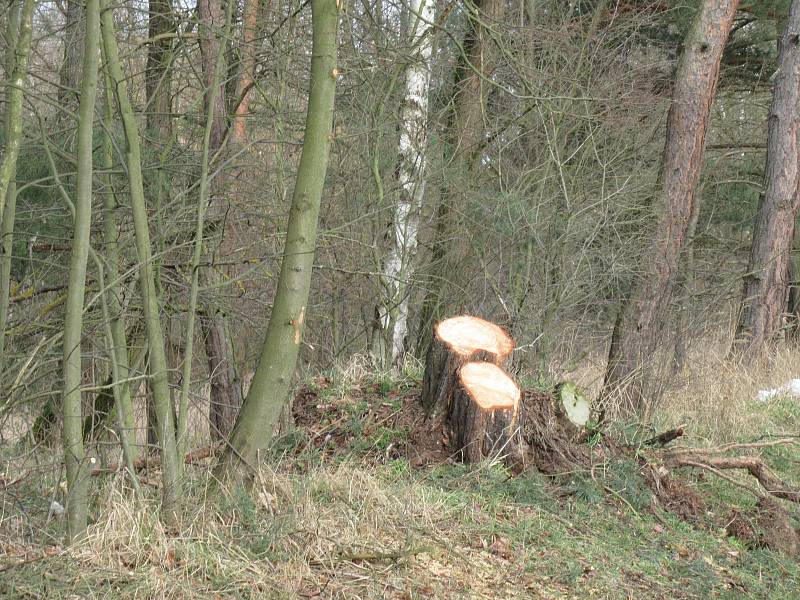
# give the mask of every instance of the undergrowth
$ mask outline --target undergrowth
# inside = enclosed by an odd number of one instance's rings
[[[534,473],[515,477],[498,463],[471,467],[448,462],[419,469],[397,450],[409,441],[407,428],[390,426],[388,417],[417,393],[418,369],[411,368],[401,380],[353,368],[315,377],[308,385],[313,395],[308,401],[323,416],[281,436],[251,486],[209,497],[206,467],[188,466],[184,517],[179,532],[165,530],[158,519],[158,490],[145,485],[143,496],[137,499],[122,474],[95,480],[89,536],[69,551],[60,546],[66,524],[50,509],[52,501],[64,502],[58,457],[42,455],[10,459],[3,477],[9,482],[11,469],[30,470],[31,476],[0,492],[0,598],[383,598],[799,598],[800,565],[795,558],[729,538],[724,529],[726,515],[733,509],[751,509],[756,499],[742,487],[702,472],[686,472],[683,482],[709,500],[705,516],[692,524],[655,507],[636,458],[598,465],[589,472],[570,473],[555,481]],[[797,401],[780,398],[761,404],[748,403],[755,423],[776,425],[759,435],[799,430],[800,412]],[[789,483],[800,484],[800,460],[796,447],[782,446],[763,450],[764,457]],[[689,442],[719,443],[710,431],[693,431],[690,423]],[[728,439],[751,440],[756,432],[742,426]],[[691,420],[685,404],[678,420],[672,413],[663,423]]]

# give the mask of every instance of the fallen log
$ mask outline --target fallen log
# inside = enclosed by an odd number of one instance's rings
[[[484,362],[471,362],[462,366],[459,371],[447,421],[452,448],[460,453],[465,463],[476,463],[487,457],[515,454],[519,446],[518,418],[521,393],[515,382],[496,364]]]
[[[508,362],[514,347],[513,339],[500,327],[477,317],[463,315],[443,320],[435,326],[434,339],[426,359],[426,367],[423,379],[422,404],[429,419],[434,420],[449,412],[450,404],[457,382],[457,374],[462,365],[471,362],[486,362],[502,367]]]

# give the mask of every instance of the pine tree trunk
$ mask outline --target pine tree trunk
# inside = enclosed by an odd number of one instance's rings
[[[249,91],[254,81],[256,62],[255,58],[259,16],[259,0],[244,0],[241,52],[242,56],[241,63],[241,71],[236,88],[235,99],[238,103],[235,108],[232,127],[232,142],[236,144],[244,144],[247,139],[247,121],[249,113],[250,97]]]
[[[429,420],[436,421],[441,415],[450,413],[450,403],[457,383],[459,370],[464,364],[475,361],[490,362],[503,368],[509,361],[514,347],[514,342],[503,329],[494,324],[479,318],[464,315],[447,319],[436,325],[433,342],[427,356],[422,388],[421,402]]]
[[[452,397],[449,403],[449,411],[445,420],[452,449],[460,454],[465,463],[476,463],[491,457],[508,457],[514,460],[519,454],[522,433],[519,428],[520,390],[510,377],[496,364],[483,362],[468,362],[459,369]]]
[[[113,13],[104,0],[101,5],[103,42],[108,69],[114,85],[127,145],[126,155],[139,273],[139,278],[148,346],[150,386],[153,398],[153,406],[157,422],[157,432],[161,454],[162,482],[162,517],[168,524],[176,521],[181,490],[182,461],[178,459],[175,431],[175,417],[168,386],[168,377],[164,337],[159,312],[159,305],[156,289],[149,229],[149,222],[143,187],[140,142],[138,127],[127,90],[126,80],[122,71],[113,24]]]
[[[332,136],[333,110],[337,74],[336,64],[338,20],[338,0],[312,0],[313,43],[311,57],[311,80],[303,146],[291,206],[284,250],[274,303],[261,354],[251,386],[236,422],[230,443],[225,449],[215,470],[218,480],[228,480],[243,476],[245,469],[254,465],[260,451],[269,444],[275,426],[284,410],[303,335],[311,280],[320,205],[325,179]]]
[[[669,370],[654,364],[653,354],[659,347],[669,311],[687,233],[696,198],[695,191],[700,173],[709,114],[717,86],[720,61],[725,43],[728,38],[739,0],[704,0],[685,41],[683,57],[677,71],[672,104],[669,111],[663,162],[660,213],[650,251],[643,258],[641,278],[635,283],[622,311],[616,343],[612,344],[604,383],[603,395],[620,394],[622,410],[639,412],[658,398]]]
[[[794,241],[796,220],[800,203],[800,147],[798,143],[798,130],[800,123],[800,0],[793,0],[786,28],[779,43],[778,72],[775,80],[772,108],[769,116],[764,193],[761,198],[755,222],[750,258],[744,286],[734,348],[736,352],[755,355],[776,343],[783,329],[789,291],[790,256]]]
[[[100,44],[100,13],[99,0],[86,0],[86,19],[77,139],[77,174],[75,200],[74,224],[63,335],[63,359],[64,381],[62,406],[63,410],[63,438],[67,476],[68,495],[67,506],[68,539],[72,542],[84,536],[87,525],[89,472],[84,449],[81,389],[82,377],[81,340],[87,265],[90,243],[93,165],[93,124],[98,72]]]

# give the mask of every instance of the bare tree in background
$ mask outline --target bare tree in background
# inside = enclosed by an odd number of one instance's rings
[[[477,0],[465,4],[468,11],[468,25],[456,68],[454,90],[445,135],[450,146],[451,160],[467,175],[477,166],[486,131],[484,116],[488,94],[491,87],[491,75],[495,66],[496,48],[493,28],[502,21],[507,4],[505,0]],[[437,318],[440,307],[444,300],[453,265],[448,258],[453,229],[452,224],[455,200],[457,195],[456,184],[448,182],[442,192],[443,197],[436,210],[436,229],[432,246],[431,262],[436,273],[422,303],[417,350],[419,355],[425,351],[429,342],[432,321]]]
[[[215,440],[226,439],[233,427],[239,408],[243,402],[241,383],[237,370],[227,316],[224,309],[213,302],[206,302],[203,308],[204,315],[201,321],[210,380],[210,393],[209,416],[211,437]],[[208,150],[208,160],[213,163],[215,156],[218,160],[227,130],[227,119],[225,84],[224,79],[219,80],[215,88],[215,69],[219,52],[225,53],[223,45],[228,42],[222,34],[225,21],[225,14],[221,0],[199,0],[198,7],[200,22],[200,44],[205,92],[205,107],[208,112],[213,101],[214,106]],[[201,280],[204,286],[211,289],[219,289],[223,282],[222,267],[213,264],[214,249],[210,246],[222,244],[225,235],[224,228],[231,202],[225,197],[225,187],[217,177],[210,184],[210,200],[207,230],[215,238],[207,241],[211,265],[201,271]]]

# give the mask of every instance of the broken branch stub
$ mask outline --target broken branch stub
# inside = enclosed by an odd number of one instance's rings
[[[496,364],[485,362],[470,362],[460,367],[449,413],[446,419],[450,435],[451,445],[456,451],[460,451],[464,461],[470,463],[478,462],[487,456],[511,455],[517,450],[519,443],[518,418],[521,393],[515,382]]]
[[[428,417],[433,420],[447,413],[456,384],[457,374],[461,366],[469,362],[487,362],[502,367],[507,363],[514,348],[514,341],[501,327],[477,317],[463,315],[443,320],[435,326],[434,339],[426,359],[426,367],[423,380],[422,403]]]

